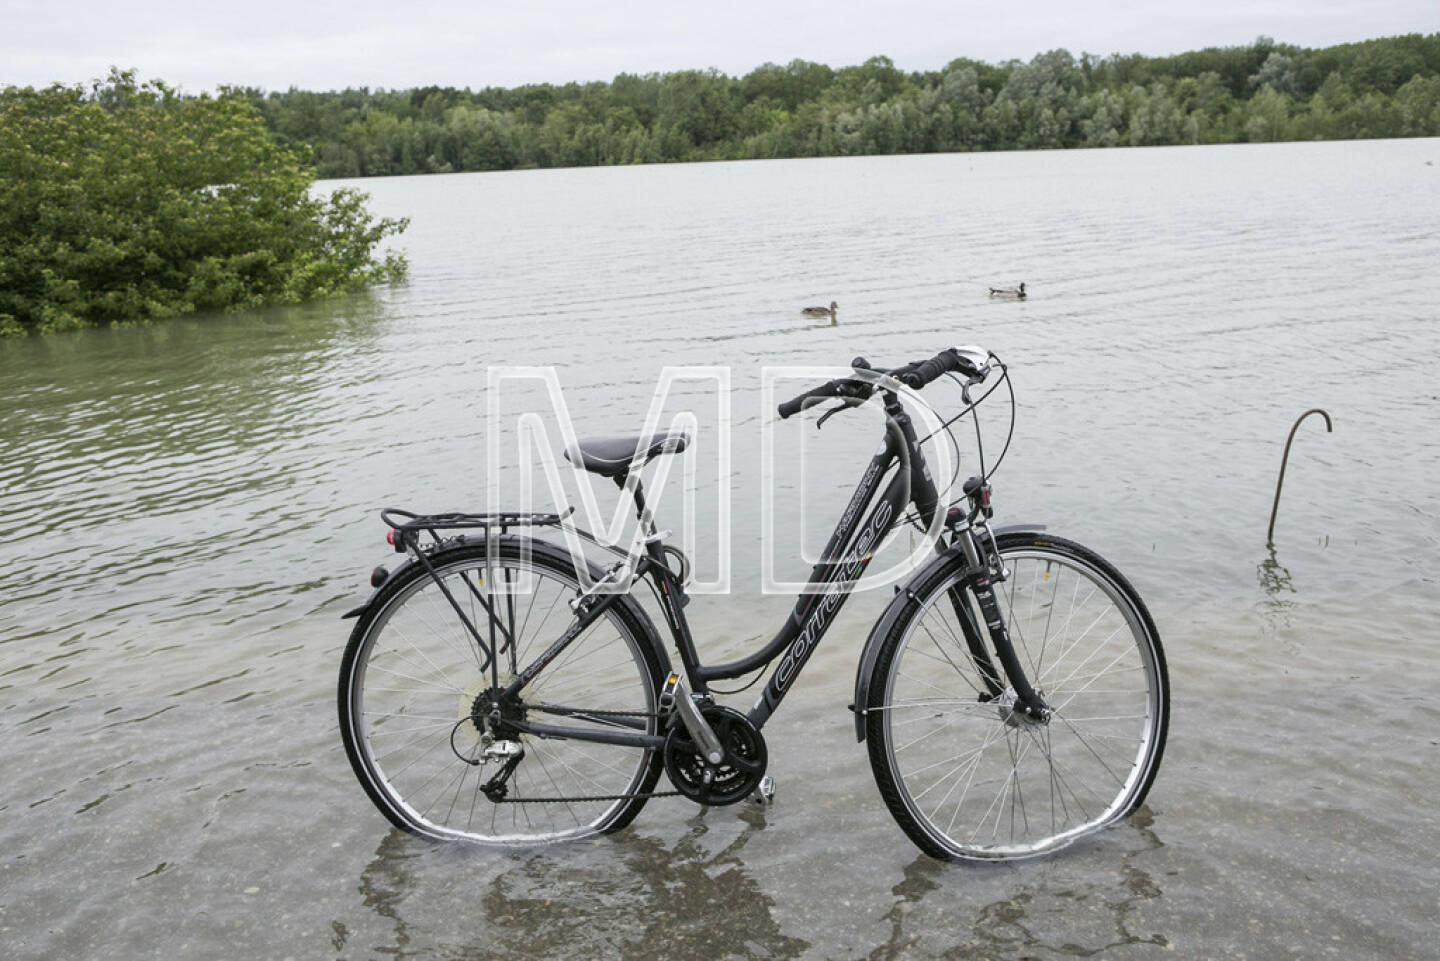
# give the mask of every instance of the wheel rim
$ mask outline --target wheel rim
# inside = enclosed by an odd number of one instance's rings
[[[1009,578],[996,589],[1020,663],[1053,712],[1048,722],[1034,722],[1011,710],[1016,695],[1007,687],[997,699],[981,700],[986,688],[966,646],[944,582],[926,598],[897,649],[886,683],[882,731],[896,786],[908,811],[929,837],[956,857],[1020,859],[1053,851],[1127,814],[1147,786],[1157,755],[1163,707],[1159,663],[1151,635],[1137,610],[1107,575],[1078,557],[1039,549],[1005,550]]]
[[[506,783],[508,797],[531,802],[494,803],[479,790],[505,762],[484,757],[485,734],[494,732],[471,712],[494,685],[483,655],[433,580],[424,576],[400,591],[375,618],[353,662],[350,684],[350,723],[363,774],[384,804],[410,828],[428,836],[510,844],[549,842],[603,831],[631,802],[610,796],[633,794],[641,788],[653,754],[648,749],[518,735],[525,754]],[[546,712],[548,706],[655,713],[657,696],[645,654],[614,611],[599,618],[521,692],[522,705],[505,713],[569,727],[599,727],[602,723]],[[504,558],[487,568],[483,559],[472,558],[442,566],[437,572],[483,637],[489,637],[489,617],[465,584],[475,584],[516,639],[514,662],[502,641],[501,686],[557,639],[575,619],[567,602],[578,590],[574,579],[526,560]],[[607,800],[552,802],[538,799],[603,797]],[[650,718],[645,731],[654,733],[657,723]],[[498,589],[484,591],[487,580]]]

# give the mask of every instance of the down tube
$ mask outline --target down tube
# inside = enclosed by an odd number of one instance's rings
[[[762,726],[774,712],[824,635],[878,548],[909,500],[910,480],[908,472],[902,468],[894,477],[856,535],[852,546],[841,562],[832,566],[824,591],[816,596],[801,630],[779,661],[764,690],[747,717],[758,727]]]

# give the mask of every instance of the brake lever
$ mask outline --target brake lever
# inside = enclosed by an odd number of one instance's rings
[[[973,406],[973,402],[970,395],[970,388],[983,382],[985,378],[983,374],[981,375],[969,377],[962,386],[962,400],[966,408]]]
[[[817,430],[821,429],[825,421],[834,415],[854,405],[848,401],[843,401],[824,413],[816,422]]]

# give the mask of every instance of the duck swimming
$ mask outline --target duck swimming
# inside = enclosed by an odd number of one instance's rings
[[[1021,282],[1018,287],[1012,288],[989,288],[989,296],[993,298],[1023,300],[1027,298],[1025,282]]]
[[[828,307],[818,306],[810,306],[802,308],[802,314],[806,316],[819,317],[828,317],[834,321],[838,305],[833,299]]]

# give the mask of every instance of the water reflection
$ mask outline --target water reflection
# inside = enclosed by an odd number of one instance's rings
[[[394,928],[390,948],[385,952],[403,958],[411,941],[407,922],[399,912],[414,884],[414,867],[423,850],[413,839],[396,829],[389,832],[376,850],[374,858],[362,872],[359,887],[364,905]],[[342,921],[332,921],[332,944],[338,952],[345,947],[348,931]]]
[[[499,855],[474,849],[440,851],[394,830],[384,839],[361,875],[359,887],[364,906],[384,921],[386,946],[368,945],[369,953],[401,957],[439,954],[452,959],[625,957],[639,959],[722,955],[737,958],[789,959],[801,956],[811,942],[784,934],[772,914],[775,903],[748,873],[740,853],[763,826],[763,812],[748,806],[738,816],[744,827],[732,838],[715,841],[704,812],[689,820],[685,836],[673,843],[637,834],[540,852]],[[335,921],[332,944],[341,951],[353,937],[343,923]],[[458,943],[445,936],[454,932],[454,919],[473,912],[475,917],[465,923],[466,938]],[[469,882],[486,865],[503,869],[486,881]],[[437,926],[444,932],[436,943]]]
[[[924,896],[940,887],[940,878],[945,869],[943,864],[925,855],[921,855],[904,867],[903,879],[891,889],[897,899],[890,909],[882,918],[891,926],[889,939],[866,956],[871,960],[900,958],[913,947],[919,934],[906,924],[907,918],[914,907]]]
[[[629,831],[615,839],[509,854],[420,842],[397,831],[388,834],[362,872],[358,889],[370,920],[382,922],[376,931],[363,918],[332,921],[331,945],[340,956],[441,957],[466,961],[482,959],[619,957],[641,961],[687,957],[791,959],[805,957],[996,959],[1059,955],[1092,956],[1130,945],[1170,946],[1170,939],[1152,928],[1162,889],[1153,876],[1154,854],[1165,846],[1152,829],[1153,817],[1144,806],[1126,823],[1072,849],[1071,860],[1007,865],[946,864],[918,854],[900,869],[900,878],[889,890],[894,902],[881,914],[807,898],[803,916],[792,915],[795,903],[777,907],[777,892],[814,890],[821,879],[804,876],[787,863],[767,861],[761,847],[746,850],[764,830],[764,811],[747,805],[728,812],[699,812],[683,824],[681,837],[664,839]],[[856,862],[855,891],[865,901],[867,879],[892,869]],[[1100,871],[1083,865],[1092,859],[1105,865]]]
[[[1289,570],[1279,562],[1274,544],[1268,545],[1268,557],[1257,566],[1257,574],[1260,586],[1270,598],[1270,603],[1290,606],[1280,595],[1295,592]]]
[[[1263,630],[1272,640],[1291,625],[1290,617],[1295,607],[1295,601],[1288,596],[1295,593],[1290,571],[1279,562],[1274,543],[1268,545],[1268,556],[1256,567],[1259,585],[1265,594],[1260,606]]]
[[[1106,837],[1123,832],[1123,838],[1135,846],[1121,856],[1119,884],[1095,882],[1057,889],[1050,883],[1027,885],[1010,895],[984,906],[973,926],[974,938],[962,952],[947,953],[947,957],[977,959],[1038,957],[1038,953],[1090,957],[1138,943],[1168,948],[1171,940],[1160,933],[1139,934],[1137,912],[1145,903],[1161,898],[1162,891],[1142,865],[1144,857],[1164,845],[1151,829],[1153,814],[1143,805],[1130,819],[1127,826],[1113,829]]]
[[[0,642],[21,641],[27,662],[0,661],[0,672],[33,685],[43,671],[56,688],[134,667],[142,684],[181,677],[173,690],[190,690],[224,672],[188,666],[209,660],[200,646],[175,644],[221,633],[233,640],[239,620],[273,616],[316,585],[315,573],[299,571],[293,562],[315,552],[300,539],[267,545],[264,564],[255,564],[254,531],[263,527],[300,527],[326,523],[340,499],[334,479],[347,463],[343,447],[365,410],[337,406],[348,382],[363,377],[374,339],[390,321],[382,294],[370,292],[305,306],[178,320],[149,327],[93,330],[0,343],[0,508],[23,532],[0,546],[0,579],[7,585]],[[42,656],[74,643],[61,673]],[[164,654],[166,670],[145,670],[138,660]]]

